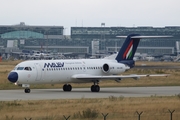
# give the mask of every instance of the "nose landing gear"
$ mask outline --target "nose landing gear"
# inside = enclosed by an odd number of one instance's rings
[[[31,89],[30,91],[30,88],[25,88],[24,91],[26,93],[30,93]]]

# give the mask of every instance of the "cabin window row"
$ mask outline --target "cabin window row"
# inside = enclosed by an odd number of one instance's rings
[[[47,68],[47,71],[49,71],[53,70],[51,71],[56,70],[82,70],[85,69],[83,70],[87,69],[91,70],[98,69],[102,69],[102,67],[89,67],[85,68],[84,66],[84,68],[80,67],[75,67],[71,68]]]
[[[102,67],[87,67],[87,69],[94,69],[92,70],[97,69],[102,69]]]
[[[71,68],[47,68],[47,71],[52,71],[50,70],[54,71],[53,70],[55,71],[56,70],[82,70],[84,68],[80,67],[75,67]]]

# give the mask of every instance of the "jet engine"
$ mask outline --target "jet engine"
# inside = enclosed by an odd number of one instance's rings
[[[116,63],[111,62],[107,63],[104,63],[102,67],[102,71],[107,74],[115,74],[113,75],[118,74],[119,74],[129,69],[129,66],[126,65],[121,63]]]

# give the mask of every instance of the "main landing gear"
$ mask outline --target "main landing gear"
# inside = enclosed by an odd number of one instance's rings
[[[63,89],[65,91],[71,91],[72,90],[72,86],[69,84],[64,84]]]
[[[99,83],[99,81],[93,81],[94,84],[91,86],[91,92],[99,92],[100,90],[100,86],[98,85]],[[69,93],[72,89],[72,86],[69,84],[64,84],[63,87],[63,91],[69,91]]]
[[[94,85],[91,86],[91,92],[99,92],[100,90],[100,86],[98,85],[99,81],[94,81]],[[96,84],[97,84],[97,85],[96,86]]]

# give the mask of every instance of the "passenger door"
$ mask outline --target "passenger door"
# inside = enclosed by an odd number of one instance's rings
[[[42,69],[39,63],[35,63],[36,71],[37,75],[36,73],[37,77],[36,75],[36,81],[40,81],[42,77]]]

